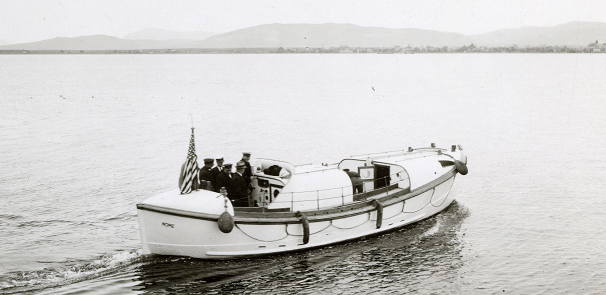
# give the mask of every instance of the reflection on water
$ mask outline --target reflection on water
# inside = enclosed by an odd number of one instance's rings
[[[204,261],[190,258],[155,256],[147,257],[134,271],[139,283],[130,290],[146,294],[189,293],[219,294],[224,293],[281,294],[301,293],[305,294],[320,293],[358,293],[362,294],[391,292],[396,293],[420,291],[418,284],[423,283],[423,290],[434,290],[457,279],[457,268],[463,263],[460,258],[461,243],[459,228],[469,213],[467,209],[455,201],[446,211],[434,217],[397,231],[380,236],[343,244],[298,253],[232,261]]]
[[[460,252],[463,246],[460,227],[469,215],[467,208],[454,201],[445,211],[431,218],[386,234],[342,244],[289,254],[268,256],[252,259],[221,261],[207,261],[184,257],[150,255],[133,257],[127,262],[112,270],[105,270],[97,275],[93,274],[74,283],[55,288],[47,288],[36,294],[226,294],[372,294],[391,293],[400,294],[412,292],[419,294],[432,294],[445,287],[456,295],[456,287],[464,284],[460,280],[459,269],[464,263]],[[27,291],[22,289],[12,293]]]
[[[53,55],[0,56],[3,71],[0,128],[0,238],[0,293],[20,293],[35,289],[38,294],[130,294],[197,293],[403,293],[408,291],[464,294],[513,292],[519,294],[601,294],[606,289],[603,253],[606,176],[606,138],[604,64],[604,55],[497,54],[429,55]],[[248,260],[208,262],[184,258],[137,255],[140,246],[135,203],[173,187],[185,154],[191,123],[189,113],[194,114],[199,158],[223,154],[227,161],[236,162],[243,150],[253,151],[256,156],[288,160],[295,164],[339,161],[347,155],[386,151],[430,144],[463,144],[474,175],[458,178],[459,202],[438,216],[384,236],[299,253]]]

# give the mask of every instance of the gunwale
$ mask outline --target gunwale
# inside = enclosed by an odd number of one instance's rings
[[[457,171],[454,167],[439,177],[428,183],[413,190],[399,188],[396,184],[369,192],[364,194],[364,201],[356,201],[352,203],[341,206],[317,210],[278,212],[264,211],[266,212],[255,212],[235,211],[233,218],[235,224],[299,224],[303,221],[300,213],[304,214],[307,218],[309,222],[317,222],[340,219],[368,213],[376,210],[375,200],[384,206],[388,206],[414,197],[431,190],[452,178],[456,177]],[[182,217],[212,221],[218,221],[219,215],[195,212],[152,205],[139,203],[137,209],[172,215]]]

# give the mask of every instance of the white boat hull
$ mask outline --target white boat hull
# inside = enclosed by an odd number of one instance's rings
[[[445,176],[443,180],[431,187],[422,188],[405,194],[394,200],[386,201],[380,214],[378,209],[358,214],[342,215],[332,219],[315,220],[311,217],[308,224],[308,233],[306,237],[304,223],[287,220],[282,223],[278,221],[267,222],[239,221],[236,217],[234,229],[228,233],[221,232],[217,224],[217,220],[206,216],[190,215],[181,211],[166,212],[162,210],[156,210],[141,206],[138,210],[141,237],[144,254],[153,253],[153,254],[187,256],[205,259],[229,259],[296,251],[333,244],[387,232],[430,217],[446,209],[455,198],[454,182],[457,172]]]

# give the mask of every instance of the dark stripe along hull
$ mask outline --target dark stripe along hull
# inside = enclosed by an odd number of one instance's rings
[[[206,214],[166,208],[144,204],[137,204],[144,253],[188,256],[206,259],[226,259],[295,251],[328,245],[377,234],[396,229],[432,216],[446,209],[455,198],[452,190],[457,172],[454,168],[432,181],[411,191],[400,189],[396,185],[357,197],[364,199],[354,203],[328,209],[298,212],[249,212],[237,211],[233,218],[235,226],[231,233],[222,233],[217,226],[219,215]],[[160,226],[162,223],[173,225],[173,227]]]

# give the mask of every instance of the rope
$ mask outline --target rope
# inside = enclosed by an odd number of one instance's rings
[[[332,223],[332,220],[329,220],[329,224],[324,228],[316,232],[312,233],[310,231],[310,236],[314,234],[320,233],[321,232],[325,230],[330,227],[331,227]],[[294,236],[303,236],[301,235],[289,234],[287,235]],[[286,224],[286,227],[288,227],[288,224]],[[311,222],[310,223],[311,225]]]
[[[415,213],[420,211],[427,207],[430,203],[431,205],[431,200],[435,192],[435,188],[436,187],[432,188],[432,193],[430,197],[429,198],[429,202],[419,209],[415,211],[406,211],[402,211],[402,213]],[[404,208],[402,209],[404,210]]]
[[[416,213],[426,208],[430,204],[434,207],[439,207],[443,205],[447,197],[444,198],[442,202],[438,206],[434,205],[431,201],[435,193],[436,187],[432,188],[432,193],[429,198],[429,202],[423,206],[419,209],[414,211],[404,211],[406,200],[402,201],[402,209],[396,214],[381,220],[388,220],[394,218],[398,216],[402,213]],[[334,225],[334,220],[329,220],[329,224],[321,230],[311,233],[310,231],[310,235],[321,233],[330,227],[343,230],[353,229],[364,225],[370,221],[370,213],[368,211],[366,220],[360,224],[355,226],[346,228],[340,227]],[[248,234],[241,228],[236,224],[234,225],[244,234],[250,238],[257,241],[264,242],[275,242],[283,240],[289,236],[303,236],[301,235],[289,234],[287,229],[289,224],[285,224],[284,231],[285,229],[285,236],[281,238],[274,240],[262,240],[254,237]],[[454,183],[454,177],[449,189],[449,193]],[[388,207],[396,205],[397,204],[393,204]]]
[[[331,225],[336,228],[339,229],[351,229],[359,227],[365,224],[369,221],[370,221],[370,213],[366,213],[367,215],[367,220],[360,224],[359,225],[347,228],[344,228],[338,227],[333,224],[332,223],[332,219],[331,221]],[[357,216],[359,216],[358,214]]]
[[[401,202],[402,206],[402,209],[396,214],[392,216],[387,218],[383,218],[383,220],[387,220],[395,217],[399,215],[401,214],[399,213],[405,213],[403,212],[404,206],[405,201],[403,201]],[[390,207],[396,205],[394,204],[392,205],[388,206]],[[385,212],[385,207],[384,210]]]
[[[446,201],[447,197],[446,197],[441,201],[443,202],[439,204],[441,205],[436,206],[431,202],[431,198],[430,201],[431,205],[437,208],[438,207],[442,206],[442,204]],[[455,181],[456,174],[455,175],[452,179],[453,179],[449,189],[448,192],[450,195],[450,192],[454,184],[454,179]],[[435,187],[434,189],[434,194],[435,192]],[[433,198],[433,193],[432,196]]]
[[[250,238],[251,238],[257,241],[266,242],[276,242],[284,239],[288,237],[289,235],[286,229],[287,226],[284,227],[285,231],[285,236],[279,239],[275,240],[262,240],[254,237],[248,234],[237,225],[239,224],[235,224],[236,229],[237,228],[244,234]]]
[[[289,236],[303,236],[301,235],[297,235],[288,233],[288,224],[285,224],[284,231],[285,229],[285,236],[276,240],[264,240],[256,238],[248,234],[241,228],[236,224],[235,227],[236,227],[244,234],[250,238],[257,241],[264,242],[276,242],[282,240],[283,240]],[[332,222],[334,221],[330,220],[328,225],[324,228],[316,232],[310,233],[310,236],[314,234],[317,234],[322,232],[332,226],[333,226]],[[335,228],[342,229],[348,229],[346,228],[339,228],[335,226],[334,225]]]

